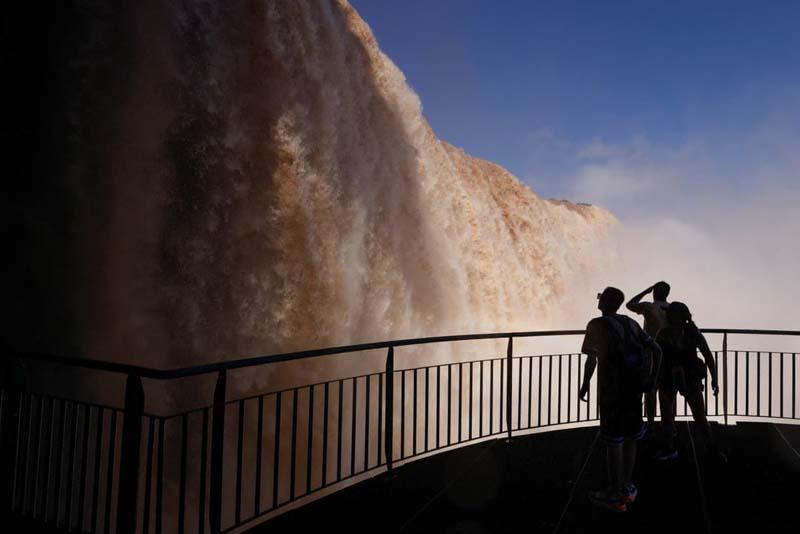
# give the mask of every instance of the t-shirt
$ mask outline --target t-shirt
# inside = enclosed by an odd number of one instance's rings
[[[631,308],[634,312],[644,316],[644,331],[652,337],[655,337],[660,329],[666,326],[666,310],[668,306],[668,302],[664,301],[655,301],[653,302],[641,302],[633,304]]]
[[[617,355],[618,351],[612,351],[613,344],[619,343],[624,337],[623,325],[628,329],[628,335],[636,336],[643,347],[649,346],[653,340],[639,325],[636,321],[625,315],[614,314],[613,318],[598,317],[591,320],[587,325],[581,351],[586,354],[595,355],[598,360],[598,400],[601,406],[615,404],[623,399],[641,399],[641,392],[633,389],[625,388],[621,378],[620,362],[612,355]],[[611,327],[616,331],[616,337],[612,332]]]

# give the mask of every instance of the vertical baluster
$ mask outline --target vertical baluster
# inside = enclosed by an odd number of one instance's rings
[[[508,339],[506,359],[506,413],[506,424],[508,435],[508,439],[510,440],[512,436],[512,422],[513,412],[512,407],[513,393],[512,395],[513,387],[513,337],[510,336]],[[521,395],[521,372],[520,374],[520,397]]]
[[[377,436],[378,440],[377,447],[377,466],[382,465],[382,455],[384,454],[383,443],[383,437],[386,430],[383,425],[384,415],[383,397],[384,393],[383,378],[384,374],[378,374],[378,409]],[[391,406],[391,403],[386,405]]]
[[[558,355],[558,394],[557,411],[558,415],[557,418],[557,423],[560,424],[561,422],[561,415],[562,393],[562,365],[563,355]]]
[[[112,532],[111,525],[111,513],[113,493],[113,485],[116,448],[116,441],[117,411],[115,408],[111,413],[109,432],[109,447],[108,462],[106,475],[106,490],[105,509],[104,524],[106,534]]]
[[[738,398],[738,390],[739,362],[739,352],[735,350],[734,355],[734,414],[737,415],[739,414]]]
[[[65,507],[65,524],[68,531],[71,530],[72,514],[72,504],[74,481],[74,470],[75,456],[78,440],[78,436],[77,432],[79,415],[78,404],[75,402],[73,410],[73,421],[70,430],[70,434],[68,438],[67,470],[66,477],[67,489]],[[123,532],[130,532],[123,529],[119,529]]]
[[[352,378],[352,387],[351,428],[350,451],[350,475],[352,476],[356,473],[355,464],[356,437],[357,423],[357,406],[358,384],[358,378]]]
[[[155,530],[157,534],[161,533],[163,529],[163,497],[164,475],[164,453],[165,431],[165,418],[159,418],[157,453],[157,461],[158,469],[156,473],[156,495],[155,518]]]
[[[518,374],[519,378],[518,383],[518,392],[517,415],[518,415],[517,422],[517,429],[520,430],[522,429],[521,419],[522,409],[522,386],[523,380],[522,376],[523,364],[523,359],[518,357]]]
[[[204,534],[206,522],[206,488],[207,480],[208,446],[208,431],[209,409],[205,408],[202,412],[201,447],[200,458],[200,482],[198,502],[199,507],[198,514],[198,530],[199,534]]]
[[[314,392],[315,386],[309,386],[309,399],[307,448],[306,469],[306,493],[311,492],[312,478],[312,461],[313,457],[312,453],[313,449],[314,421]]]
[[[761,363],[761,352],[757,351],[755,354],[756,372],[756,417],[761,415],[760,411],[761,401],[760,403],[761,383]]]
[[[275,423],[274,432],[274,446],[273,469],[273,480],[272,509],[277,508],[279,499],[279,484],[280,462],[281,425],[282,411],[281,407],[282,399],[282,392],[276,392],[276,399]],[[338,452],[341,448],[341,380],[340,382],[339,396],[340,394],[339,415],[340,426],[339,429],[339,445]],[[339,462],[337,466],[337,480],[340,479],[341,466]]]
[[[567,398],[568,406],[568,422],[572,422],[571,415],[572,376],[572,371],[571,373],[572,366],[572,362],[573,356],[578,357],[579,361],[579,354],[571,354],[568,358],[569,369],[568,374],[568,394]],[[579,411],[577,404],[576,405],[576,412]]]
[[[42,416],[43,397],[31,395],[31,409],[29,413],[29,417],[27,447],[27,460],[25,466],[24,488],[23,514],[28,515],[33,507],[33,502],[35,498],[35,481],[39,437],[38,427]],[[35,398],[36,402],[32,402]]]
[[[723,390],[724,388],[723,406],[724,422],[727,427],[728,423],[728,374],[727,369],[728,351],[727,332],[723,332],[722,356],[723,376]],[[717,371],[719,368],[717,365]]]
[[[144,405],[144,394],[141,379],[138,375],[131,374],[126,377],[125,396],[125,404],[121,442],[119,484],[116,527],[118,531],[126,534],[135,532],[137,523],[137,503],[139,482],[141,430]],[[68,499],[68,510],[72,508]],[[69,512],[66,519],[69,526]]]
[[[441,377],[441,366],[436,366],[436,377],[437,382],[436,387],[436,413],[434,425],[436,435],[435,444],[437,450],[440,446],[440,399]]]
[[[95,448],[94,446],[95,457],[93,475],[93,485],[92,504],[90,517],[91,521],[91,533],[96,532],[99,515],[98,505],[101,463],[102,441],[104,421],[104,408],[98,406],[97,413],[97,417],[95,441]],[[57,522],[58,518],[58,483],[56,480],[55,512],[54,521]],[[58,460],[56,463],[56,475],[60,474],[60,464]],[[66,402],[62,411],[62,417],[66,409]]]
[[[537,393],[538,397],[537,404],[537,426],[541,428],[542,405],[541,401],[542,395],[542,386],[543,356],[538,356],[538,388]]]
[[[83,411],[84,415],[84,421],[81,444],[80,474],[78,478],[79,488],[77,509],[78,515],[77,531],[83,532],[83,527],[85,516],[84,510],[85,500],[85,488],[87,481],[88,447],[90,419],[90,406],[86,404]]]
[[[400,414],[401,418],[400,429],[400,446],[401,450],[400,457],[401,459],[405,458],[405,451],[406,447],[405,442],[405,410],[406,386],[405,382],[406,370],[401,370],[401,391]]]
[[[47,406],[50,405],[49,415],[49,419],[52,420],[52,410],[53,400],[46,397],[42,397],[42,406],[38,432],[40,437],[36,455],[37,461],[35,476],[35,488],[33,504],[33,516],[35,519],[39,507],[37,503],[41,504],[44,496],[40,497],[42,492],[46,495],[47,492],[48,478],[42,478],[43,463],[49,463],[49,458],[43,448],[49,450],[48,443],[51,436],[47,435],[45,429],[48,425],[44,421],[48,421],[47,412],[48,414]],[[43,462],[43,455],[45,457]]]
[[[750,355],[748,351],[745,351],[744,358],[744,370],[745,410],[745,415],[750,415],[749,406],[750,389],[749,385],[751,372],[750,371]]]
[[[143,521],[142,528],[144,533],[150,532],[150,514],[151,504],[152,482],[152,469],[154,442],[155,422],[153,417],[148,417],[148,436],[146,448],[145,482],[144,495]],[[203,494],[200,495],[204,498]]]
[[[245,407],[244,400],[237,401],[238,409],[238,416],[236,450],[235,491],[235,499],[234,503],[235,507],[235,525],[241,524],[242,489],[243,483],[243,452],[244,430],[244,413]]]
[[[412,449],[412,455],[416,455],[417,453],[417,391],[418,373],[418,369],[414,369],[413,376],[413,386],[412,390],[413,394],[413,398],[412,439],[413,446]]]
[[[772,417],[772,370],[773,366],[772,361],[772,357],[773,353],[769,351],[768,356],[768,371],[769,375],[768,382],[768,417]]]
[[[452,402],[452,364],[448,364],[448,393],[447,416],[447,446],[451,445],[451,430],[452,432],[451,424]]]
[[[294,500],[296,495],[295,491],[296,489],[296,468],[297,446],[297,423],[298,401],[298,388],[294,388],[293,393],[292,422],[291,449],[290,474],[290,500]]]
[[[263,446],[263,426],[264,404],[264,397],[263,395],[256,398],[258,404],[256,438],[256,457],[255,476],[254,499],[254,513],[256,516],[260,515],[261,509],[261,489]]]
[[[370,421],[371,383],[371,375],[367,375],[365,378],[365,409],[364,442],[364,460],[363,471],[367,471],[369,467],[369,451]]]
[[[61,505],[61,487],[64,453],[64,441],[69,438],[67,433],[71,420],[72,409],[74,404],[68,401],[64,400],[63,405],[61,425],[57,443],[56,441],[57,452],[55,462],[54,501],[54,513],[53,520],[57,527],[60,527]],[[97,470],[100,471],[100,459],[98,458]]]
[[[337,465],[336,472],[337,474],[336,479],[337,481],[341,480],[342,462],[342,444],[343,422],[343,380],[339,380],[338,397],[338,414],[337,447]]]
[[[426,366],[425,371],[425,378],[424,401],[424,451],[428,451],[429,447],[429,372],[430,368]]]
[[[215,387],[212,412],[211,448],[210,471],[209,504],[209,526],[212,534],[219,534],[221,530],[222,503],[223,451],[225,428],[225,409],[227,378],[227,371],[223,369],[218,372]]]
[[[780,370],[780,417],[783,418],[784,416],[784,357],[785,355],[782,351],[780,362],[781,363]]]
[[[479,379],[479,394],[478,398],[479,414],[479,437],[483,437],[483,425],[482,427],[483,419],[483,374],[484,362],[480,360]]]
[[[552,399],[553,393],[552,389],[553,367],[553,355],[548,355],[548,388],[547,411],[547,423],[548,427],[551,423],[552,407]]]
[[[181,438],[180,461],[179,488],[179,496],[178,503],[179,507],[178,514],[178,530],[179,534],[185,533],[185,515],[187,472],[187,459],[188,437],[188,414],[185,413],[181,415]]]
[[[469,362],[469,395],[467,395],[469,422],[468,427],[469,435],[469,439],[472,439],[472,374],[473,376],[472,362]],[[458,442],[461,443],[463,436],[461,433],[461,409],[463,404],[459,398],[458,409]],[[458,366],[458,381],[459,389],[461,389],[461,371],[463,364]]]
[[[489,420],[488,435],[493,435],[493,409],[494,403],[493,404],[494,396],[493,398],[494,387],[493,389],[494,381],[494,360],[489,360]]]
[[[390,347],[386,354],[386,438],[383,443],[386,448],[386,468],[391,474],[392,470],[392,463],[394,460],[394,368],[394,347]]]
[[[323,433],[322,456],[322,473],[321,486],[324,487],[327,485],[327,472],[328,450],[328,441],[329,397],[329,382],[324,383],[324,395],[323,418]]]
[[[529,363],[528,384],[528,409],[527,428],[532,428],[532,391],[533,389],[532,374],[533,358],[529,356],[527,359]]]
[[[582,353],[577,353],[577,376],[576,391],[580,392],[580,388],[582,384],[582,374],[583,362],[582,364],[583,357]],[[577,421],[580,422],[581,420],[581,403],[580,398],[576,400],[577,414]],[[587,414],[587,420],[588,418],[588,412]]]

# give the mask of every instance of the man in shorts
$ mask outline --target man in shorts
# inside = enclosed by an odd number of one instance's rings
[[[621,340],[633,335],[641,346],[652,350],[656,359],[660,360],[661,351],[657,343],[641,329],[637,322],[627,316],[618,315],[617,311],[624,301],[623,291],[613,287],[607,287],[598,297],[598,306],[603,316],[594,318],[588,323],[581,351],[588,355],[582,384],[579,393],[581,400],[587,401],[591,379],[596,367],[598,371],[598,389],[597,396],[600,415],[600,433],[607,447],[607,462],[609,481],[607,489],[590,492],[589,498],[595,504],[613,511],[625,512],[627,505],[635,501],[638,491],[631,479],[636,457],[637,443],[645,431],[641,413],[642,393],[637,384],[624,379],[621,358]]]
[[[626,304],[627,309],[644,317],[643,329],[649,336],[655,339],[659,330],[666,325],[666,310],[669,304],[666,300],[670,291],[670,285],[664,281],[660,281],[635,296]],[[645,404],[648,426],[652,430],[656,413],[656,404],[657,400],[656,389],[645,394]],[[642,298],[652,292],[653,296],[653,302],[641,302]]]

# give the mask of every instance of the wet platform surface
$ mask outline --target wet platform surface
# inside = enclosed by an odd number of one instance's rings
[[[383,476],[364,482],[277,517],[251,530],[251,532],[311,532],[321,528],[358,532],[440,532],[444,533],[569,532],[705,533],[739,532],[751,528],[756,532],[795,532],[799,527],[800,500],[800,426],[748,423],[727,427],[714,426],[727,461],[719,455],[707,453],[694,424],[679,422],[679,458],[665,462],[651,459],[658,442],[657,437],[643,441],[634,477],[640,496],[625,514],[596,509],[587,499],[588,490],[601,488],[605,480],[604,445],[597,438],[597,428],[572,429],[486,442],[412,462],[397,469],[391,481]]]

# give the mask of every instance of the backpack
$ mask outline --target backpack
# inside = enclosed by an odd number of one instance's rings
[[[640,342],[640,338],[631,331],[630,320],[625,317],[607,316],[605,318],[612,333],[612,338],[617,342],[612,344],[612,348],[610,352],[615,354],[615,358],[618,364],[623,385],[642,393],[651,391],[655,385],[657,373],[651,351],[646,349]],[[621,327],[624,335],[620,336],[615,324]]]

